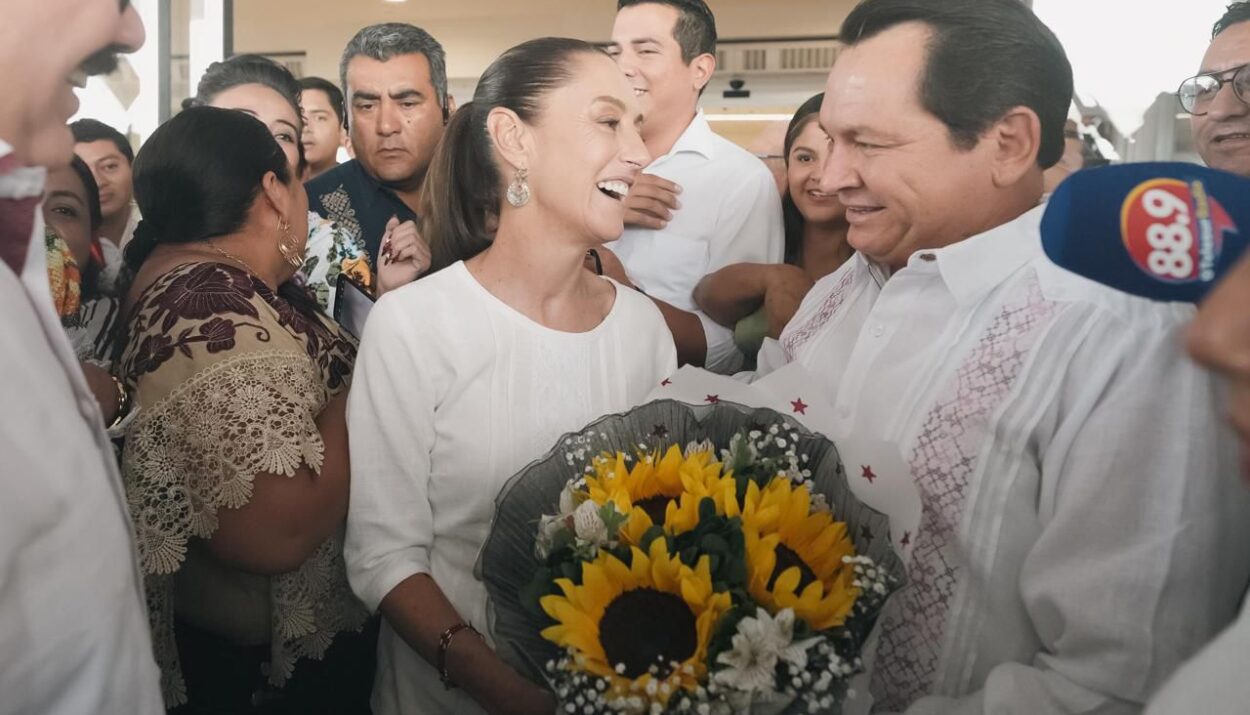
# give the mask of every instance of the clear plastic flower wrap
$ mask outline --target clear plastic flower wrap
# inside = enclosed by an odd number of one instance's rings
[[[890,544],[888,519],[854,497],[834,444],[775,411],[725,403],[697,406],[664,400],[601,419],[577,433],[566,435],[548,454],[513,477],[497,497],[495,519],[476,568],[490,595],[491,630],[502,656],[532,678],[547,682],[568,713],[750,712],[755,713],[838,713],[851,677],[862,670],[860,653],[889,595],[902,584],[905,568]]]

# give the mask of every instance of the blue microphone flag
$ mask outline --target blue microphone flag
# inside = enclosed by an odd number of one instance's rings
[[[1063,268],[1121,291],[1155,300],[1193,302],[1200,300],[1247,248],[1250,225],[1250,180],[1193,164],[1171,163],[1140,163],[1104,167],[1077,172],[1061,184],[1049,199],[1041,224],[1043,247],[1049,258]]]

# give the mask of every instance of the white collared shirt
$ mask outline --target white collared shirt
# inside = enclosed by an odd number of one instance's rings
[[[0,471],[0,714],[79,715],[87,713],[163,714],[163,709],[124,492],[99,411],[53,308],[48,281],[41,214],[36,209],[30,247],[20,277],[0,260]],[[19,169],[0,177],[0,198],[11,199],[41,195],[45,176],[42,169]],[[0,140],[0,159],[12,153],[11,147]]]
[[[1214,381],[1184,356],[1180,337],[1193,306],[1155,303],[1118,293],[1055,267],[1040,250],[1040,207],[1005,225],[940,250],[918,252],[889,279],[860,255],[816,285],[780,338],[761,351],[761,370],[796,359],[817,376],[834,412],[834,443],[866,435],[894,443],[924,503],[920,526],[910,538],[909,586],[891,601],[874,667],[872,691],[879,709],[924,713],[1132,713],[1139,709],[1174,669],[1235,616],[1250,564],[1241,551],[1250,533],[1250,501],[1235,476],[1235,443],[1219,418]]]
[[[772,174],[757,157],[714,133],[700,110],[668,153],[654,159],[644,172],[673,181],[683,188],[678,197],[681,206],[664,229],[627,228],[621,238],[609,246],[619,257],[632,281],[649,295],[700,317],[707,341],[706,368],[728,374],[741,367],[742,356],[734,344],[732,329],[717,324],[696,308],[692,293],[702,277],[735,263],[780,263],[784,252],[784,232],[780,199]]]

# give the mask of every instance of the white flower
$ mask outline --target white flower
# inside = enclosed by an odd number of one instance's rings
[[[558,532],[565,528],[563,518],[558,516],[545,515],[540,518],[539,530],[535,546],[535,550],[539,560],[545,560],[549,554],[555,537]]]
[[[775,673],[778,660],[788,663],[798,670],[805,669],[807,662],[806,650],[820,640],[815,638],[799,642],[793,642],[794,612],[790,609],[784,609],[772,617],[762,608],[758,608],[755,617],[747,617],[741,620],[732,639],[733,649],[719,654],[717,662],[728,667],[717,671],[713,677],[717,682],[741,691],[763,694],[776,692]]]
[[[804,480],[802,473],[802,471],[793,465],[792,465],[783,472],[780,472],[778,476],[788,479],[791,482],[795,484],[801,484]],[[814,497],[818,495],[813,495]]]
[[[559,504],[559,513],[562,515],[568,515],[572,513],[576,507],[574,484],[570,481],[560,493]]]
[[[683,457],[689,458],[693,454],[700,452],[706,452],[716,454],[715,445],[709,438],[699,442],[692,441],[686,445]]]
[[[600,506],[588,500],[577,507],[573,512],[574,530],[578,538],[597,545],[601,545],[607,542],[608,537],[607,528],[599,513]]]
[[[818,493],[812,493],[810,501],[810,506],[812,513],[830,513],[832,510],[824,494]]]

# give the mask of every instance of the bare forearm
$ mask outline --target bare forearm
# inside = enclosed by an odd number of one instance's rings
[[[297,568],[345,522],[350,480],[349,460],[343,396],[332,400],[315,421],[324,444],[322,465],[319,474],[303,465],[290,477],[281,474],[259,473],[254,476],[251,497],[245,505],[236,509],[226,508],[218,511],[219,526],[208,544],[210,553],[232,567],[249,572],[269,575],[290,572]]]
[[[451,680],[490,713],[507,715],[549,710],[534,702],[540,691],[501,660],[485,641],[469,631],[465,630],[455,635],[447,648],[446,667]],[[416,574],[400,582],[381,602],[380,611],[401,638],[432,666],[437,667],[440,636],[451,626],[465,621],[429,574]]]
[[[651,298],[660,310],[674,338],[679,365],[690,364],[700,368],[705,364],[707,351],[706,337],[702,323],[697,315],[677,308],[663,301]]]
[[[100,408],[105,425],[112,422],[119,408],[119,394],[115,382],[108,371],[91,363],[85,362],[79,362],[88,385]]]
[[[315,420],[324,446],[323,461],[319,476],[325,483],[326,497],[334,504],[338,505],[338,518],[333,520],[336,524],[345,519],[350,475],[350,458],[345,409],[348,392],[344,391],[334,398]]]
[[[727,266],[703,278],[694,291],[694,300],[701,310],[718,323],[727,327],[733,327],[735,323],[757,311],[765,299],[768,273],[772,268],[769,264],[744,263]]]

